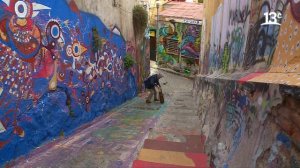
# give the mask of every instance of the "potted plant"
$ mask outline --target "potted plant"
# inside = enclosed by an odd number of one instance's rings
[[[124,58],[123,63],[124,61],[124,68],[127,70],[131,68],[135,63],[134,59],[133,59],[132,55],[127,53],[125,57]]]

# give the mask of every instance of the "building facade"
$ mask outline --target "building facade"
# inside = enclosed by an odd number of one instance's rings
[[[164,5],[164,10],[159,13],[159,20],[158,25],[159,29],[158,36],[158,59],[171,64],[176,64],[181,61],[185,59],[189,59],[196,63],[200,62],[199,61],[201,41],[201,37],[202,21],[203,17],[202,13],[203,9],[203,5],[201,4],[181,2],[169,2]]]

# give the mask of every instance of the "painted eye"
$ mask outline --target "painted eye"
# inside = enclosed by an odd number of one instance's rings
[[[112,64],[110,62],[107,66],[108,73],[109,72],[111,72],[113,68]]]
[[[17,3],[16,1],[15,8],[15,12],[18,17],[23,19],[27,17],[28,13],[29,9],[28,11],[28,7],[26,3],[27,2],[22,1],[18,1]]]
[[[80,52],[80,44],[78,43],[74,43],[73,46],[73,54],[75,57],[79,57],[81,53]]]
[[[71,57],[73,54],[72,50],[72,46],[69,45],[67,48],[67,52],[66,50],[67,55]]]
[[[65,76],[64,73],[60,73],[59,76],[62,78]]]
[[[75,54],[79,53],[79,48],[76,44],[76,46],[74,46],[74,53],[77,53]]]
[[[68,46],[67,49],[67,54],[68,56],[79,57],[84,54],[87,50],[87,48],[83,45],[79,43],[81,42],[75,41],[74,40],[73,44]]]
[[[60,36],[60,30],[58,25],[53,25],[51,28],[51,33],[52,37],[58,39]]]
[[[56,21],[50,21],[47,26],[47,30],[46,30],[48,35],[52,36],[51,37],[55,39],[59,39],[61,34],[61,29],[59,23]]]

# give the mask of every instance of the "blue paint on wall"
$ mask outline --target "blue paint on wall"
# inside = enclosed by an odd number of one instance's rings
[[[283,133],[278,133],[276,137],[276,140],[282,143],[287,149],[291,149],[292,143],[289,137]]]
[[[0,0],[0,128],[0,165],[27,153],[44,143],[53,139],[61,134],[70,135],[78,126],[91,121],[96,117],[111,109],[136,96],[137,87],[135,77],[129,70],[124,70],[123,59],[126,54],[126,43],[122,36],[112,33],[102,22],[98,17],[87,13],[72,11],[67,2],[60,0],[48,0],[24,1],[12,0],[7,4]],[[96,52],[92,52],[93,40],[92,28],[97,29],[101,44],[100,49]]]

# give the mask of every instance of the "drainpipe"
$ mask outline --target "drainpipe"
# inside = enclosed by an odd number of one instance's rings
[[[119,19],[120,23],[119,27],[120,26],[119,28],[122,34],[124,35],[123,32],[124,32],[123,27],[123,22],[122,15],[123,17],[122,13],[122,9],[123,5],[122,4],[122,0],[117,0],[120,2],[118,3],[117,1],[117,5],[119,12],[119,17],[120,21]],[[127,36],[128,35],[124,36],[127,37]]]
[[[159,41],[159,7],[160,3],[159,0],[156,1],[157,15],[157,19],[156,28],[157,26],[156,31],[156,62],[157,60],[158,53]]]

